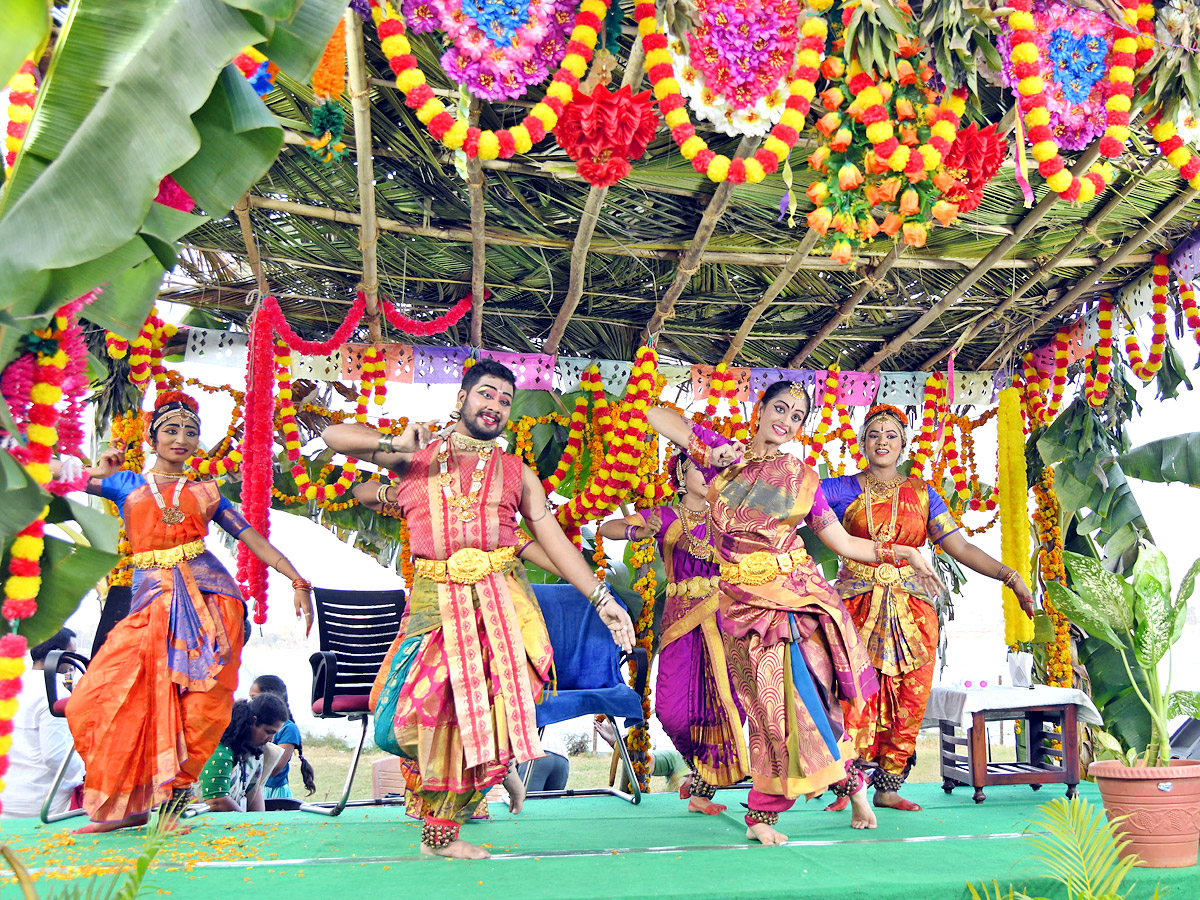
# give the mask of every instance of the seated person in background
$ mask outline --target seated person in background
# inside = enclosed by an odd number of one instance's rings
[[[6,785],[0,796],[2,818],[38,817],[45,798],[64,759],[73,749],[73,740],[66,719],[53,716],[48,705],[43,674],[45,658],[53,650],[76,651],[75,633],[65,627],[46,641],[31,648],[32,669],[22,680],[16,715],[13,719],[8,771],[4,780]],[[77,754],[72,760],[50,807],[50,813],[61,813],[70,808],[73,790],[83,782],[84,764]],[[71,669],[66,666],[60,668],[60,673],[69,673]]]
[[[681,799],[690,797],[690,789],[693,778],[692,773],[681,753],[673,748],[661,749],[652,748],[647,755],[647,768],[650,776],[666,778],[669,791],[678,791]],[[616,733],[611,723],[605,720],[595,722],[595,732],[614,749],[610,771],[610,785],[614,782],[620,765],[620,782],[617,789],[629,793],[630,785],[627,773],[620,764],[619,754],[616,750]]]
[[[234,705],[231,720],[213,754],[201,772],[198,785],[200,796],[213,812],[236,812],[263,811],[265,806],[262,788],[266,765],[274,767],[278,760],[278,749],[269,740],[288,722],[288,710],[283,701],[275,694],[263,693],[249,701],[239,700]]]
[[[308,795],[314,794],[316,788],[313,768],[305,758],[303,753],[301,733],[293,718],[288,700],[286,685],[282,679],[273,675],[262,675],[255,679],[248,692],[251,700],[263,693],[273,694],[282,699],[287,710],[288,720],[272,739],[280,751],[278,764],[268,772],[264,787],[264,799],[285,799],[294,798],[289,783],[289,767],[291,757],[294,751],[300,761],[300,773]]]
[[[541,744],[546,756],[518,765],[518,775],[524,780],[527,768],[533,767],[526,786],[528,792],[549,791],[560,791],[565,789],[568,781],[570,767],[567,749],[562,737],[560,724],[547,726],[541,735]]]

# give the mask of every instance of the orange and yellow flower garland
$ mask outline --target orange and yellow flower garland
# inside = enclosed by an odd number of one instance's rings
[[[1180,306],[1187,326],[1191,331],[1196,344],[1200,344],[1200,310],[1198,310],[1193,286],[1191,282],[1180,280]]]
[[[804,462],[810,467],[816,467],[826,444],[829,438],[837,405],[836,397],[838,382],[839,367],[835,364],[830,367],[826,374],[823,393],[818,422],[809,444],[809,451]]]
[[[600,379],[598,367],[592,366],[582,374],[580,393],[576,400],[570,419],[567,443],[554,472],[542,484],[548,494],[558,489],[572,467],[581,456],[584,443],[584,436],[587,428],[588,388],[593,385],[599,385]]]
[[[923,400],[922,421],[914,445],[912,460],[912,474],[919,474],[923,472],[926,465],[936,454],[938,449],[934,445],[938,431],[938,426],[944,412],[943,405],[946,396],[945,385],[945,377],[942,373],[934,372],[927,378]]]
[[[1158,371],[1162,364],[1167,339],[1166,328],[1166,317],[1170,268],[1167,254],[1159,253],[1155,255],[1152,271],[1153,321],[1153,334],[1148,356],[1143,359],[1137,336],[1133,331],[1131,325],[1125,341],[1125,345],[1130,367],[1136,376],[1145,383],[1150,381]]]
[[[647,655],[647,666],[652,661],[653,629],[653,615],[657,583],[652,563],[655,552],[655,539],[653,537],[632,543],[632,553],[629,563],[631,570],[640,573],[632,586],[642,599],[642,609],[635,623],[635,646],[642,647]],[[649,730],[644,724],[630,729],[626,736],[626,745],[631,754],[631,762],[642,790],[649,790],[649,772],[647,764],[647,755],[650,749]],[[643,719],[648,722],[651,710],[651,679],[646,679],[642,701]],[[635,675],[634,662],[629,663],[629,679],[633,679]]]
[[[38,70],[31,54],[25,60],[9,82],[8,126],[5,141],[6,149],[5,160],[5,168],[11,170],[21,149],[32,115],[38,87]]]
[[[1039,569],[1043,585],[1053,581],[1065,583],[1066,575],[1063,560],[1063,550],[1058,503],[1053,486],[1054,479],[1053,468],[1046,466],[1033,488],[1037,504],[1034,519],[1041,548]],[[1059,687],[1071,687],[1073,683],[1072,650],[1069,619],[1055,608],[1048,592],[1043,592],[1041,605],[1054,626],[1055,639],[1047,648],[1047,684]]]
[[[666,38],[659,28],[654,3],[640,2],[635,5],[635,16],[646,57],[647,74],[654,86],[655,97],[683,157],[691,162],[694,168],[714,182],[758,183],[785,161],[805,126],[805,119],[816,93],[815,86],[826,44],[828,26],[820,16],[811,16],[804,19],[796,69],[789,84],[789,95],[780,121],[752,157],[731,159],[711,150],[703,138],[696,134],[676,77]]]
[[[1030,582],[1029,563],[1029,525],[1024,435],[1020,393],[1017,388],[1009,387],[1000,392],[998,437],[1000,509],[1002,550],[1002,563],[1017,572],[1026,584]],[[1002,587],[1005,628],[1005,641],[1008,646],[1029,641],[1033,638],[1033,623],[1022,610],[1015,594],[1007,587]]]
[[[275,374],[278,389],[276,397],[278,421],[283,432],[285,453],[292,466],[291,473],[301,496],[310,501],[321,499],[328,501],[342,496],[353,484],[357,470],[357,464],[352,458],[348,458],[335,482],[331,483],[313,483],[300,459],[302,445],[296,420],[297,410],[293,403],[290,375],[291,365],[291,354],[286,344],[277,341],[275,349]],[[378,350],[373,346],[367,350],[367,361],[364,361],[362,379],[364,384],[375,377],[374,370],[368,371],[368,365],[374,366],[377,362]]]
[[[434,138],[452,150],[463,150],[469,158],[506,159],[517,153],[526,153],[556,126],[563,111],[574,99],[573,91],[585,73],[603,27],[608,8],[608,0],[582,0],[560,69],[553,75],[542,101],[538,102],[518,126],[497,131],[479,129],[450,114],[428,85],[405,34],[405,19],[388,0],[382,0],[371,8],[382,50],[397,78],[397,87],[405,96],[406,102]]]

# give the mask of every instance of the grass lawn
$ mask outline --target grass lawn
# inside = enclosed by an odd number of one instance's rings
[[[318,737],[305,734],[305,756],[314,767],[318,792],[311,798],[305,798],[297,763],[290,767],[290,785],[297,798],[334,801],[340,794],[352,755],[352,747],[338,738]],[[568,787],[577,789],[607,785],[610,768],[610,756],[606,753],[594,754],[588,753],[571,757]],[[940,782],[937,749],[937,735],[934,730],[922,734],[918,742],[917,762],[909,778],[910,782]],[[371,765],[374,761],[388,758],[387,754],[372,745],[368,736],[368,744],[364,749],[351,792],[351,799],[369,799],[372,795]],[[1015,760],[1015,747],[1010,743],[1004,746],[992,744],[992,760]],[[666,778],[653,778],[651,791],[659,792],[667,789]]]

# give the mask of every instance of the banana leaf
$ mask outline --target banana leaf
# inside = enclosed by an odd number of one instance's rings
[[[1161,439],[1139,446],[1120,456],[1118,461],[1127,476],[1147,481],[1164,483],[1181,482],[1192,485],[1200,485],[1200,431]]]
[[[0,37],[0,81],[7,83],[20,67],[28,54],[34,53],[49,31],[49,6],[46,0],[6,0],[4,6],[3,33]]]
[[[51,497],[8,452],[0,452],[0,489],[4,497],[4,515],[0,516],[0,541],[6,542],[35,519]]]

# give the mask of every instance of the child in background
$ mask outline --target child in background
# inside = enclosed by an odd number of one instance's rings
[[[300,773],[308,795],[314,794],[316,788],[313,768],[303,755],[301,733],[293,718],[288,701],[286,685],[282,679],[273,675],[262,675],[255,679],[248,692],[251,699],[263,693],[274,694],[282,700],[287,711],[288,720],[274,736],[273,741],[281,750],[280,759],[273,771],[268,774],[264,789],[264,799],[287,799],[293,797],[289,783],[290,760],[294,751],[300,760]]]

